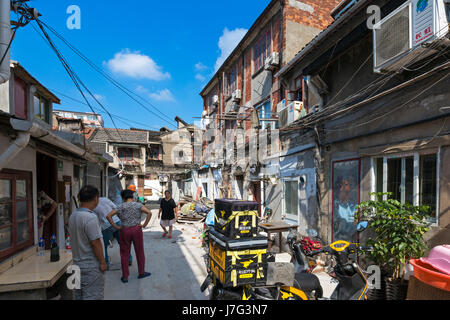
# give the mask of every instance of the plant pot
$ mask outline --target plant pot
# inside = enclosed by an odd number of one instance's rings
[[[385,283],[386,285],[386,296],[387,300],[406,300],[407,296],[408,288],[408,281],[403,281],[400,279],[396,279],[394,280],[390,279],[386,279]]]
[[[385,277],[382,277],[381,282],[381,288],[379,289],[372,289],[368,290],[367,296],[367,300],[373,300],[377,301],[380,300],[385,300],[387,299],[386,294],[386,282]]]

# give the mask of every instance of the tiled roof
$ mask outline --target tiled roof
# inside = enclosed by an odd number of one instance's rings
[[[129,130],[117,129],[97,128],[91,137],[91,141],[96,142],[110,142],[127,143],[148,144],[148,135],[146,131],[139,131]]]

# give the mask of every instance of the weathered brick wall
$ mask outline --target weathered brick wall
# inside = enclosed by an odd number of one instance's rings
[[[341,0],[285,0],[285,4],[283,18],[283,51],[284,53],[282,65],[286,65],[295,55],[299,51],[319,33],[330,25],[334,21],[331,15],[331,11],[339,4]],[[296,24],[296,28],[292,26]]]
[[[244,80],[245,90],[244,88],[245,94],[245,99],[244,103],[251,101],[251,95],[252,91],[251,88],[252,68],[252,51],[250,47],[245,53],[245,76]]]
[[[334,21],[330,14],[333,9],[342,1],[340,0],[285,0],[285,19],[320,29],[324,29]]]

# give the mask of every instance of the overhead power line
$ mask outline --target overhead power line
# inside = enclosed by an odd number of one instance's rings
[[[172,126],[176,127],[173,120],[161,111],[155,106],[142,97],[119,82],[105,72],[91,60],[79,50],[75,47],[67,40],[53,28],[41,20],[39,21],[57,37],[78,56],[88,64],[92,68],[101,75],[107,80],[124,93],[130,98],[137,103],[147,111],[153,115],[164,121]],[[157,111],[161,115],[159,115],[151,110],[141,102],[136,99],[136,97],[140,99]]]

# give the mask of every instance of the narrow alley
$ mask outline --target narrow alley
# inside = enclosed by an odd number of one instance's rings
[[[119,245],[114,241],[113,248],[109,250],[111,256],[112,268],[118,270],[105,272],[105,300],[209,300],[208,292],[200,293],[200,287],[206,276],[206,266],[205,259],[206,251],[202,248],[200,228],[203,224],[177,224],[174,228],[173,239],[162,238],[162,231],[157,218],[157,211],[153,210],[153,216],[150,224],[144,231],[144,243],[146,255],[147,272],[153,273],[151,277],[141,280],[137,280],[137,265],[134,252],[132,251],[134,264],[130,268],[129,284],[123,284],[120,280],[121,274]]]

